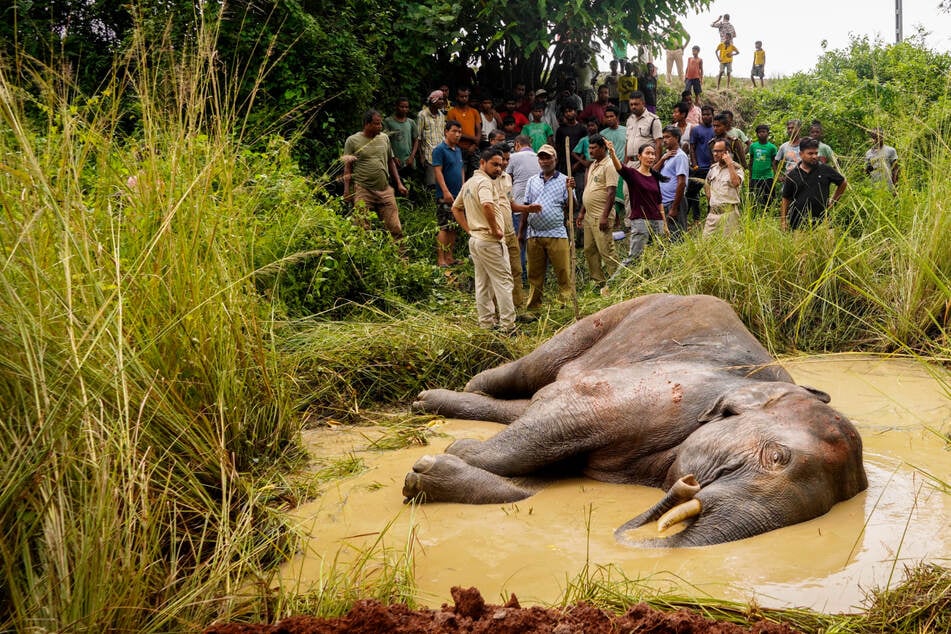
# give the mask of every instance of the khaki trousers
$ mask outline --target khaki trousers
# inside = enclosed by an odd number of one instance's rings
[[[512,296],[513,303],[517,311],[524,303],[524,291],[522,285],[522,271],[520,247],[517,235],[515,232],[505,235],[505,241],[508,252],[510,266],[513,283]]]
[[[604,282],[613,275],[618,266],[612,232],[614,221],[614,214],[612,213],[609,219],[609,231],[601,231],[599,227],[600,213],[587,212],[583,222],[583,251],[591,280],[600,283]]]
[[[567,238],[556,238],[536,237],[527,240],[527,257],[528,279],[530,287],[527,310],[537,311],[542,304],[544,283],[548,262],[552,264],[559,288],[559,293],[561,301],[566,303],[571,301],[572,291],[569,272],[570,268],[570,252]]]
[[[402,237],[402,230],[393,186],[388,186],[385,190],[375,191],[364,187],[359,184],[355,184],[354,201],[355,206],[362,205],[375,212],[386,228],[397,241]],[[360,223],[362,227],[369,230],[369,226],[364,226]]]
[[[740,218],[738,206],[729,204],[710,207],[703,229],[703,236],[708,236],[718,232],[726,236],[737,232]]]
[[[476,308],[479,325],[483,328],[491,328],[497,325],[503,332],[514,329],[516,315],[512,297],[512,288],[513,284],[508,251],[504,242],[498,242],[470,237],[469,242],[470,255],[474,263]],[[495,314],[498,307],[498,316]]]

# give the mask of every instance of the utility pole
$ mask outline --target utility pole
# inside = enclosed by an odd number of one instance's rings
[[[895,30],[896,44],[902,42],[903,38],[903,30],[902,25],[903,21],[902,14],[902,0],[896,0],[895,5]]]

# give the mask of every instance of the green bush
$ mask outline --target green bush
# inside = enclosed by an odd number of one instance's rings
[[[407,237],[397,246],[375,217],[365,218],[375,228],[369,231],[356,225],[351,213],[338,199],[330,198],[321,202],[321,188],[299,174],[285,156],[255,170],[259,175],[251,185],[255,190],[254,214],[258,234],[253,245],[256,286],[279,306],[281,314],[294,318],[320,314],[326,317],[343,315],[355,304],[372,304],[384,307],[389,300],[418,301],[427,300],[438,276],[426,258],[433,249],[423,235],[435,235],[434,213],[428,223],[404,201],[400,209]],[[423,255],[424,243],[429,250]]]

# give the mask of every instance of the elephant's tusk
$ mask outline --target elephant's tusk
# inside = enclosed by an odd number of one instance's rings
[[[668,511],[657,520],[657,524],[658,532],[662,532],[673,525],[700,514],[702,509],[701,503],[698,499],[693,498],[676,506]]]

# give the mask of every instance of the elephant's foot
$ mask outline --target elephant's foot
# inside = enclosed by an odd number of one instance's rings
[[[451,402],[452,395],[457,394],[451,390],[439,389],[427,390],[421,392],[411,406],[413,412],[437,413],[442,414],[448,403]]]
[[[473,420],[482,420],[503,423],[511,423],[523,413],[529,404],[529,400],[502,400],[481,394],[454,391],[442,389],[422,391],[412,405],[413,411],[434,413],[449,417]]]
[[[440,454],[435,456],[427,455],[420,458],[413,466],[413,471],[406,475],[402,492],[407,502],[413,500],[421,502],[452,502],[474,504],[501,503],[517,501],[533,495],[534,490],[519,485],[508,479],[469,465],[457,456],[450,454]]]

